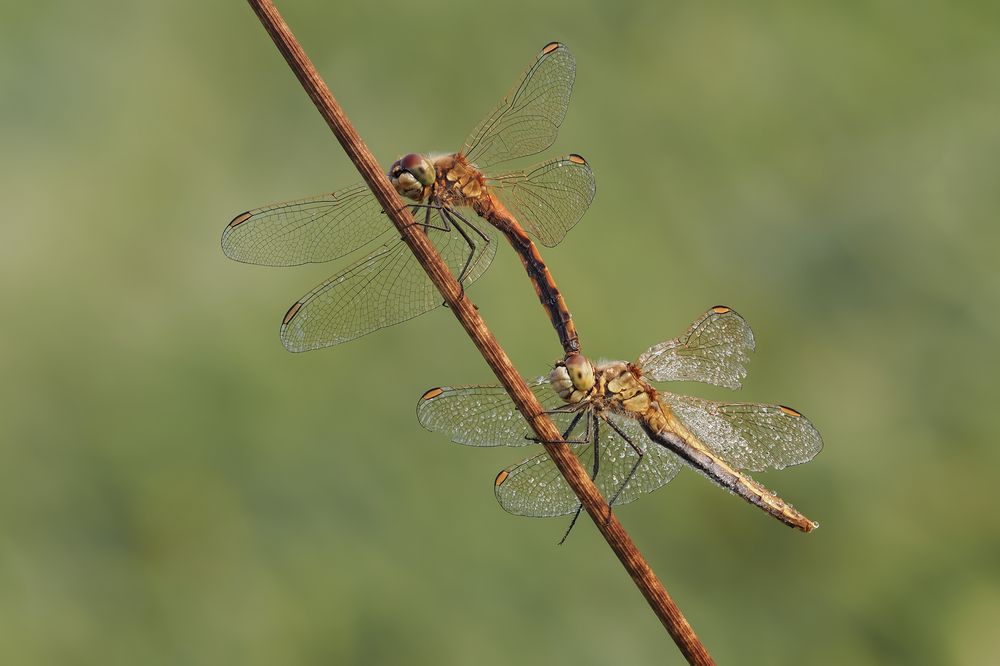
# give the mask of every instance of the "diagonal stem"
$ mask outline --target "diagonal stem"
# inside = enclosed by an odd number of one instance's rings
[[[419,231],[409,210],[400,199],[371,153],[349,121],[282,18],[271,0],[247,0],[267,31],[344,149],[432,281],[540,440],[558,442],[561,436],[517,371],[424,233]],[[550,456],[592,518],[601,533],[689,662],[698,665],[714,664],[713,660],[605,501],[567,444],[545,444]]]

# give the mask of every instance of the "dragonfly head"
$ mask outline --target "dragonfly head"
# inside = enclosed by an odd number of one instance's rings
[[[549,382],[558,395],[570,404],[582,401],[595,383],[595,374],[593,365],[588,359],[579,354],[572,354],[562,361],[558,362],[549,375]]]
[[[434,165],[423,155],[411,153],[395,161],[391,166],[387,175],[398,193],[402,196],[418,202],[425,198],[425,189],[434,184],[436,177],[436,171]]]

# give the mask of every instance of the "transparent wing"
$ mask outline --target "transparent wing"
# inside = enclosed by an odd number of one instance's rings
[[[625,504],[666,484],[675,476],[683,464],[677,456],[650,440],[636,421],[615,415],[608,416],[645,455],[627,485],[621,489],[638,457],[634,449],[612,428],[604,420],[599,420],[600,433],[597,474],[594,481],[606,500],[622,489],[613,505]],[[574,513],[580,503],[546,452],[501,471],[495,482],[495,494],[502,507],[508,512],[522,516],[550,517]],[[586,470],[593,475],[595,453],[593,444],[571,445]],[[574,432],[581,433],[585,426],[581,423]]]
[[[294,304],[287,312],[280,328],[280,337],[285,347],[292,352],[306,351],[343,343],[379,329],[410,319],[442,305],[442,298],[410,250],[402,240],[395,238],[325,282]],[[459,232],[427,229],[428,234],[451,271],[458,276],[471,250]],[[478,279],[491,263],[496,251],[496,240],[489,225],[481,225],[482,231],[492,238],[488,243],[478,239],[467,276],[464,282],[467,286]]]
[[[660,396],[692,433],[727,462],[740,470],[759,471],[782,468],[807,462],[817,455],[823,446],[822,438],[813,425],[800,413],[785,406],[742,403],[722,403],[660,391]]]
[[[522,446],[536,443],[526,438],[534,435],[529,425],[517,410],[506,391],[501,386],[461,386],[457,387],[441,387],[429,390],[421,398],[417,406],[417,418],[427,430],[444,433],[454,442],[470,446],[486,447],[505,446]],[[567,405],[552,389],[546,377],[540,377],[527,383],[545,410],[554,410]],[[562,412],[550,415],[560,432],[565,432],[577,413]]]
[[[596,191],[594,175],[586,161],[580,155],[572,154],[566,157],[533,166],[522,171],[487,178],[488,184],[518,221],[544,245],[550,247],[559,243],[570,229],[576,224],[590,206]]]
[[[493,164],[538,153],[552,145],[566,113],[575,77],[575,59],[564,45],[554,41],[543,48],[535,61],[524,73],[520,81],[476,128],[466,141],[463,154],[481,169]]]
[[[382,212],[381,206],[363,182],[339,191],[310,198],[264,206],[238,215],[225,228],[222,238],[222,249],[229,258],[246,263],[273,266],[289,266],[328,261],[345,255],[365,245],[392,229],[392,223]]]
[[[715,306],[697,319],[682,336],[653,346],[639,357],[638,364],[644,374],[657,381],[696,381],[738,390],[746,373],[746,365],[755,346],[753,334],[747,322],[735,311],[725,306]]]

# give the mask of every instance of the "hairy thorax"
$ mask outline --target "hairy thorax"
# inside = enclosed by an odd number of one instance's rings
[[[610,411],[638,416],[645,415],[656,404],[655,389],[643,380],[637,368],[629,363],[619,361],[599,365],[596,369],[596,375],[598,392],[601,396],[602,407]]]
[[[598,412],[609,411],[641,417],[656,409],[658,402],[655,389],[642,379],[641,371],[629,362],[617,361],[594,364],[581,355],[575,354],[556,364],[549,376],[550,385],[563,400],[570,404],[586,404]]]
[[[480,171],[471,164],[460,154],[454,154],[436,157],[432,159],[437,175],[434,194],[442,204],[453,206],[468,206],[472,207],[483,198],[486,192],[485,180]]]

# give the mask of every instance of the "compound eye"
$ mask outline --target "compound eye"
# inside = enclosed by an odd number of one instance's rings
[[[415,153],[409,153],[399,160],[401,167],[406,170],[412,170],[416,167],[420,166],[424,161],[424,158],[420,155]]]
[[[574,392],[573,384],[564,365],[560,363],[556,365],[550,373],[548,378],[549,382],[553,389],[563,400],[570,401],[571,397]]]
[[[421,201],[423,194],[423,189],[433,185],[436,177],[436,171],[434,165],[422,155],[411,153],[395,161],[387,174],[400,195],[407,197],[416,201]]]
[[[420,163],[410,168],[409,170],[423,186],[429,186],[433,184],[435,179],[435,170],[432,164],[427,159],[422,159]]]
[[[587,359],[578,353],[565,360],[565,366],[571,380],[575,388],[582,391],[586,391],[593,387],[595,381],[593,364]]]

